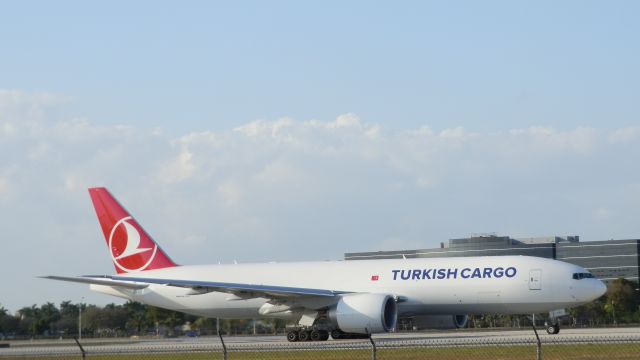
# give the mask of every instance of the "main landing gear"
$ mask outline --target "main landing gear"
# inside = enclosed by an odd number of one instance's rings
[[[293,328],[287,331],[287,339],[289,342],[320,341],[325,341],[329,339],[329,336],[335,340],[342,339],[368,339],[370,335],[354,333],[346,333],[339,329],[333,329],[330,331],[322,329]]]
[[[289,342],[306,341],[325,341],[329,339],[329,331],[325,330],[311,329],[312,330],[304,329],[292,329],[287,332],[287,339]]]

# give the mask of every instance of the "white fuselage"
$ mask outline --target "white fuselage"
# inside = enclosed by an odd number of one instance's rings
[[[490,257],[466,257],[343,261],[183,266],[126,274],[138,278],[180,279],[332,290],[338,292],[391,294],[399,299],[398,314],[402,316],[441,314],[481,314],[490,313],[513,314],[528,314],[581,305],[602,296],[606,288],[600,280],[592,278],[574,279],[573,273],[587,273],[584,269],[575,265],[550,259],[522,256],[494,256]],[[275,312],[267,314],[264,309],[270,305],[265,298],[244,299],[228,293],[214,292],[194,294],[193,289],[153,284],[144,289],[134,290],[91,284],[93,290],[160,307],[203,316],[220,318],[295,317],[295,312]],[[304,299],[306,306],[318,308],[331,306],[335,298]]]

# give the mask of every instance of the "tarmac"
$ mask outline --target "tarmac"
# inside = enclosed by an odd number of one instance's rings
[[[512,330],[481,330],[465,329],[461,330],[427,331],[423,332],[403,332],[373,335],[373,340],[377,345],[387,347],[418,346],[470,346],[535,344],[536,338],[532,329]],[[95,354],[137,353],[181,353],[209,351],[221,351],[222,345],[219,338],[214,336],[192,338],[184,337],[180,338],[104,339],[83,339],[81,343],[87,352]],[[251,351],[337,349],[369,348],[371,345],[368,339],[360,340],[330,340],[322,342],[304,342],[288,343],[284,335],[258,335],[256,336],[224,336],[224,343],[230,351]],[[618,327],[616,328],[562,328],[559,334],[549,335],[543,329],[537,330],[542,343],[567,344],[632,342],[640,344],[640,327]],[[10,348],[0,348],[0,357],[58,355],[65,355],[79,354],[79,348],[72,339],[63,340],[9,341],[0,341],[0,343],[9,343]]]

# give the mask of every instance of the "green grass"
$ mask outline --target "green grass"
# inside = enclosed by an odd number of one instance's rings
[[[443,348],[429,347],[400,348],[392,349],[378,349],[377,360],[423,360],[427,359],[448,360],[523,360],[536,358],[536,350],[534,345],[526,346],[500,346]],[[634,344],[595,344],[573,345],[543,345],[543,360],[593,360],[597,359],[614,360],[635,360],[640,359],[640,343]],[[255,360],[259,359],[276,360],[308,360],[314,359],[330,360],[371,359],[371,350],[314,350],[312,351],[228,352],[228,360]],[[86,359],[111,360],[179,360],[183,359],[196,360],[222,359],[222,353],[209,353],[202,353],[144,354],[110,355],[88,355]],[[80,356],[49,357],[38,357],[37,360],[79,360]]]
[[[400,360],[427,359],[450,360],[513,360],[536,359],[536,346],[528,346],[500,346],[445,348],[423,348],[403,349],[399,351],[388,349],[381,350],[378,354],[378,360]],[[573,345],[543,345],[542,350],[544,360],[588,360],[600,359],[613,360],[635,360],[640,359],[640,344],[595,344]]]

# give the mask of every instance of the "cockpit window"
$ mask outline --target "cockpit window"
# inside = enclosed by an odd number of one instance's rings
[[[578,280],[580,280],[586,278],[594,278],[593,274],[589,273],[573,273],[573,279]]]

